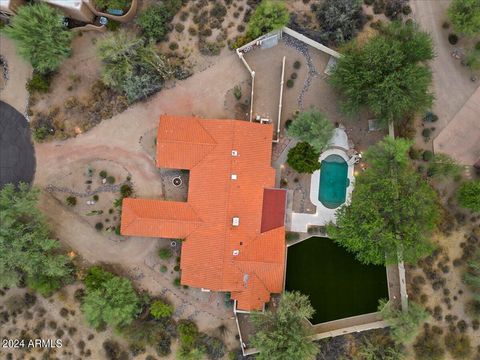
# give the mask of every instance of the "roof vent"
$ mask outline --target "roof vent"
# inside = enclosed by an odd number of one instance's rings
[[[240,250],[233,250],[233,256],[238,256],[240,252],[238,251]]]
[[[240,221],[239,217],[233,217],[232,220],[232,225],[235,226],[239,226],[239,221]]]
[[[238,156],[238,151],[236,150],[232,150],[231,153],[231,155],[235,157]]]
[[[235,174],[231,174],[231,179],[233,180],[237,180],[237,175]]]

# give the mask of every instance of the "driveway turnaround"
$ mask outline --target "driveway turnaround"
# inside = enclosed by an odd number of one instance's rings
[[[0,188],[9,183],[17,184],[20,182],[32,183],[36,165],[33,145],[31,141],[31,136],[28,122],[23,115],[11,106],[0,100]]]

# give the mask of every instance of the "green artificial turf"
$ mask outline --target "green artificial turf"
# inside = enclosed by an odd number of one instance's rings
[[[388,293],[385,266],[364,265],[357,261],[354,256],[335,244],[331,239],[315,237],[299,243],[288,248],[286,284],[286,291],[297,290],[309,296],[312,305],[316,311],[311,322],[315,324],[373,312],[377,310],[378,300],[382,298],[388,298]]]

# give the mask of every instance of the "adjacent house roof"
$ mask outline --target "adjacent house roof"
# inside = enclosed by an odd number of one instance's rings
[[[480,166],[480,89],[479,87],[452,120],[442,131],[439,136],[434,139],[434,146],[435,152],[441,152],[449,155],[463,165],[475,165]]]
[[[192,117],[161,116],[158,130],[156,162],[158,167],[190,169],[188,202],[175,202],[139,199],[127,199],[123,200],[121,231],[123,235],[175,238],[182,238],[181,283],[190,286],[218,291],[231,291],[233,299],[237,300],[237,307],[242,310],[260,310],[270,299],[270,294],[282,292],[286,250],[284,221],[285,211],[285,190],[273,189],[275,182],[275,174],[271,164],[271,143],[272,125],[268,125],[234,120],[204,120]]]

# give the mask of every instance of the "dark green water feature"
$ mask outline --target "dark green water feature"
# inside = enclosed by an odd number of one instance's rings
[[[311,322],[315,324],[373,312],[377,310],[378,300],[382,298],[388,298],[386,271],[384,266],[364,265],[356,260],[354,256],[335,244],[331,239],[315,237],[299,243],[288,248],[286,284],[286,290],[290,291],[297,290],[309,296],[312,304],[316,311]]]

